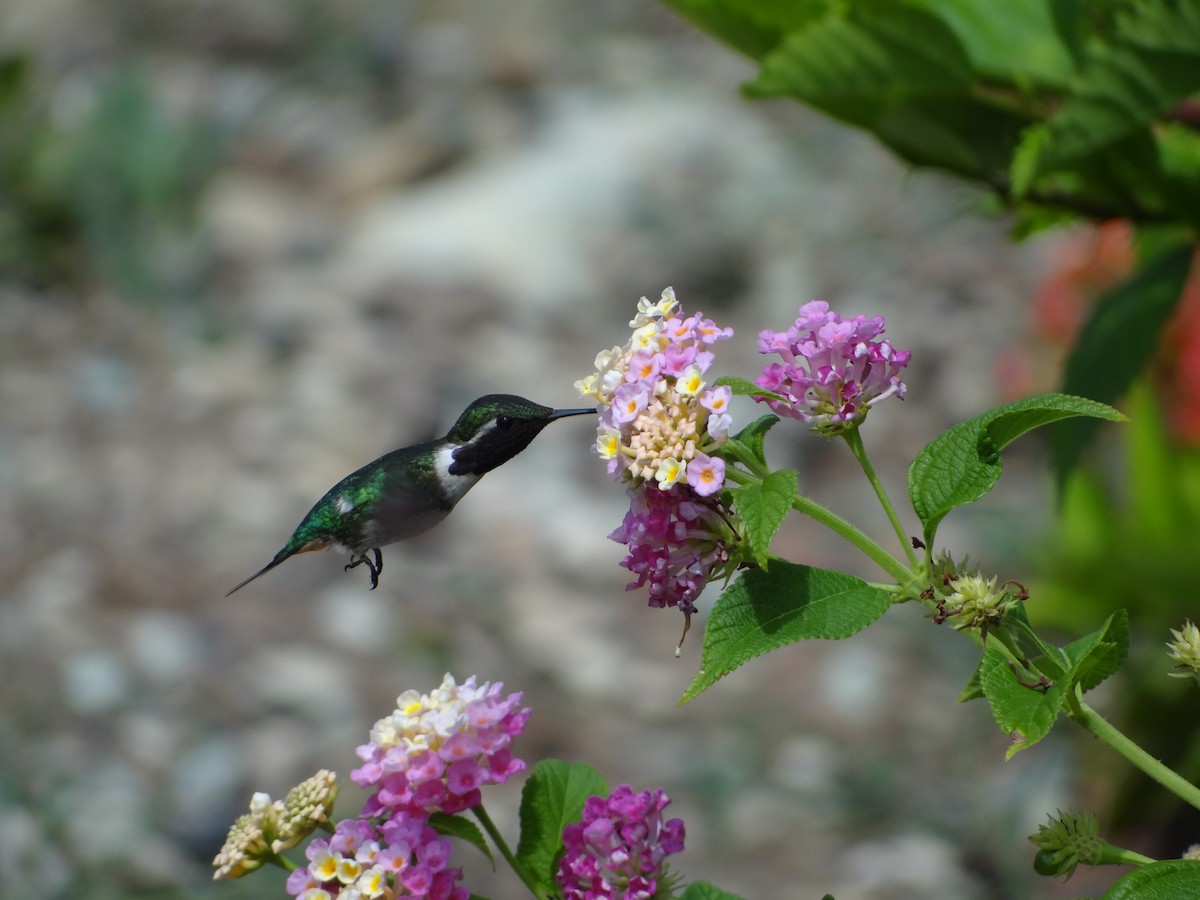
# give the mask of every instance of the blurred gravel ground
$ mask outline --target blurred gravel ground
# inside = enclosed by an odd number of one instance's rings
[[[1022,898],[1054,894],[1032,878],[1025,835],[1072,787],[1056,742],[1003,764],[1003,741],[980,705],[954,706],[971,664],[960,643],[904,608],[852,641],[795,648],[752,663],[686,709],[674,704],[699,662],[700,630],[672,657],[682,621],[625,592],[620,548],[604,538],[621,519],[625,499],[589,452],[591,429],[580,419],[554,426],[517,460],[482,481],[447,523],[415,543],[388,548],[380,589],[331,554],[301,556],[228,600],[223,591],[270,558],[311,503],[343,474],[391,448],[439,433],[475,395],[502,390],[565,406],[597,350],[623,342],[636,299],[673,283],[683,303],[736,328],[716,368],[752,378],[757,330],[787,325],[800,302],[820,296],[847,313],[886,313],[892,340],[915,351],[907,401],[873,412],[866,442],[899,499],[908,460],[937,430],[994,402],[991,360],[1023,327],[1023,301],[1042,273],[1045,245],[1009,246],[1003,227],[955,184],[903,171],[863,138],[786,105],[743,103],[735,93],[749,67],[661,9],[628,2],[585,5],[194,0],[0,5],[0,47],[29,53],[60,117],[81,116],[108,74],[135,63],[170,116],[215,122],[225,140],[221,165],[201,196],[198,236],[184,260],[202,260],[204,291],[181,295],[166,276],[155,309],[136,306],[106,284],[0,282],[0,623],[0,893],[2,897],[279,896],[268,876],[208,887],[208,863],[253,790],[283,791],[323,765],[347,774],[367,730],[404,688],[430,689],[447,669],[523,689],[534,713],[521,755],[591,761],[615,783],[666,787],[689,830],[681,870],[752,898]],[[1034,443],[1011,456],[1004,492],[946,526],[954,549],[1000,567],[1021,549],[1010,529],[1036,532],[1047,501]],[[849,455],[783,425],[773,448],[822,502],[882,529]],[[791,522],[777,540],[781,556],[876,575],[816,527]],[[469,859],[472,888],[497,900],[521,896],[516,883]],[[488,803],[515,840],[516,787]]]

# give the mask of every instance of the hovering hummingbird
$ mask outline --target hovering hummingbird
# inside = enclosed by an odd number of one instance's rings
[[[345,571],[365,564],[370,572],[372,589],[377,587],[383,563],[380,547],[416,536],[443,520],[468,490],[486,473],[508,461],[528,446],[543,428],[555,419],[597,412],[592,408],[554,410],[515,395],[493,394],[476,399],[463,412],[445,437],[392,451],[348,475],[328,491],[305,516],[283,548],[264,567],[230,590],[227,597],[296,554],[332,547],[351,552]]]

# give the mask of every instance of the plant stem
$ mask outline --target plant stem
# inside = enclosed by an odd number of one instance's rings
[[[859,529],[827,508],[798,493],[792,504],[794,509],[827,527],[859,549],[899,583],[904,584],[910,576],[911,572]],[[726,478],[741,485],[761,483],[762,478],[731,466],[726,469]]]
[[[1161,785],[1193,806],[1200,809],[1200,789],[1155,758],[1126,736],[1084,702],[1077,687],[1076,693],[1069,696],[1068,705],[1071,718],[1134,765]]]
[[[905,553],[910,567],[915,567],[917,562],[916,555],[885,489],[878,477],[868,457],[858,427],[841,433],[852,453],[858,461],[874,490],[894,530]]]
[[[527,869],[516,859],[483,806],[482,804],[471,808],[471,812],[478,820],[502,856],[535,898],[539,900],[548,900],[548,895],[537,886]]]

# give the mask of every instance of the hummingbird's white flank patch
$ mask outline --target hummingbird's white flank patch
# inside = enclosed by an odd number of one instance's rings
[[[434,456],[434,467],[438,481],[451,504],[457,503],[465,494],[480,478],[480,474],[451,474],[449,470],[454,461],[453,454],[460,445],[448,443],[435,451]]]
[[[335,500],[335,507],[340,515],[344,515],[352,511],[355,507],[354,503],[348,499],[345,495],[339,495]]]

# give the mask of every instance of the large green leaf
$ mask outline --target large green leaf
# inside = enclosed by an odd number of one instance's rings
[[[1182,100],[1200,88],[1200,6],[1168,0],[1141,0],[1136,11],[1130,10],[1118,17],[1116,31],[1102,39],[1097,37],[1089,44],[1082,68],[1070,82],[1060,107],[1050,120],[1029,130],[1015,159],[1012,173],[1014,192],[1023,194],[1042,173],[1051,171],[1097,151],[1141,129],[1145,129]]]
[[[592,767],[582,763],[570,765],[559,760],[547,759],[535,766],[523,788],[519,814],[521,829],[516,856],[547,895],[557,891],[554,866],[562,844],[562,832],[566,825],[580,819],[585,800],[592,795],[607,795],[608,787],[604,777]]]
[[[950,510],[977,500],[989,492],[1000,476],[1002,469],[1000,451],[1010,442],[1033,428],[1061,419],[1076,416],[1090,416],[1117,421],[1123,418],[1120,413],[1105,405],[1088,399],[1058,394],[1047,394],[1024,399],[989,411],[955,426],[933,440],[918,453],[909,469],[909,494],[914,510],[923,523],[925,543],[931,546],[938,523]]]
[[[664,0],[668,4],[699,27],[748,56],[757,59],[776,47],[790,31],[802,27],[813,19],[825,14],[834,4],[833,0],[757,0],[750,2],[743,0]]]
[[[1136,868],[1119,879],[1104,896],[1104,900],[1196,900],[1200,895],[1200,861],[1175,859],[1156,862]]]
[[[785,41],[763,58],[760,75],[746,86],[747,93],[755,97],[792,96],[844,121],[869,130],[900,156],[914,164],[942,167],[972,177],[989,177],[1005,170],[1022,129],[1033,120],[1011,104],[996,102],[976,89],[970,59],[952,29],[938,17],[916,7],[884,0],[859,0],[789,35]]]
[[[1194,249],[1191,244],[1178,244],[1144,267],[1131,279],[1104,295],[1096,305],[1081,332],[1066,365],[1063,388],[1065,393],[1078,394],[1106,403],[1114,401],[1127,390],[1134,379],[1142,372],[1158,346],[1162,331],[1176,307],[1191,266]],[[1052,434],[1055,468],[1060,484],[1074,467],[1095,429],[1095,422],[1081,421],[1057,425]]]
[[[1001,2],[980,2],[976,0],[908,0],[911,4],[922,8],[948,25],[963,46],[975,70],[986,77],[1014,83],[1063,84],[1074,69],[1071,53],[1055,28],[1053,4],[1042,0],[1005,0]]]
[[[725,675],[758,655],[808,638],[836,639],[851,636],[883,615],[890,603],[886,592],[848,574],[799,565],[776,559],[769,570],[750,569],[724,591],[711,612],[705,631],[701,668],[681,698],[681,704],[693,699]]]

